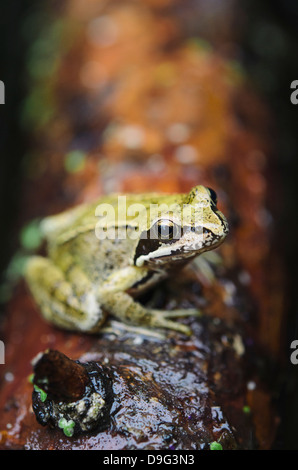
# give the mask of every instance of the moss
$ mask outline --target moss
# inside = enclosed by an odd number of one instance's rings
[[[66,155],[64,162],[64,164],[66,171],[72,173],[77,172],[83,169],[85,165],[86,155],[85,153],[79,150],[73,150]]]
[[[31,250],[35,250],[40,246],[42,239],[42,234],[40,228],[40,220],[38,219],[34,219],[27,224],[23,227],[20,233],[20,241],[23,248],[30,251]]]
[[[58,423],[59,428],[61,428],[66,436],[69,437],[70,437],[73,435],[74,431],[75,422],[72,420],[67,421],[65,418],[61,418]]]
[[[215,441],[211,443],[210,444],[210,450],[223,450],[223,448],[221,444],[216,441]]]
[[[44,403],[47,398],[47,393],[41,389],[36,385],[34,385],[34,390],[39,393],[40,399]]]
[[[249,406],[248,405],[244,405],[246,406],[243,406],[243,412],[246,414],[250,414],[251,410]]]

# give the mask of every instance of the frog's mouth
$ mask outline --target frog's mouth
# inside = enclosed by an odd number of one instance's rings
[[[210,230],[204,228],[199,235],[193,232],[189,232],[183,235],[179,240],[175,240],[165,243],[153,239],[141,240],[136,250],[134,262],[136,266],[148,265],[154,267],[167,267],[171,268],[175,265],[179,265],[187,263],[200,254],[215,248],[221,244],[224,238],[216,235]]]
[[[195,258],[198,254],[191,252],[187,253],[183,251],[179,250],[173,250],[170,254],[153,257],[151,257],[143,263],[154,268],[162,267],[166,267],[166,269],[172,269],[178,267],[180,268],[187,264]]]

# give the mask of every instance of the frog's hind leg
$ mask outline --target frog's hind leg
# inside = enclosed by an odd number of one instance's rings
[[[93,332],[98,331],[105,319],[98,302],[92,286],[84,275],[80,270],[73,269],[69,280],[65,276],[63,272],[49,259],[39,256],[34,256],[28,260],[25,271],[25,278],[32,294],[42,313],[46,320],[64,329],[76,330],[88,332]]]

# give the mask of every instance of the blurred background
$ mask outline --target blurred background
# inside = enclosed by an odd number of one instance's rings
[[[282,347],[285,358],[278,401],[282,419],[274,448],[298,448],[295,428],[298,419],[297,368],[289,362],[291,340],[298,339],[297,303],[296,294],[298,253],[297,246],[296,188],[297,162],[297,126],[298,106],[291,104],[291,82],[298,79],[297,57],[298,35],[298,5],[294,0],[251,1],[245,0],[154,0],[122,2],[108,1],[41,2],[16,0],[0,5],[0,79],[5,83],[5,105],[0,105],[0,272],[2,276],[0,295],[2,310],[12,294],[7,278],[14,281],[21,270],[24,251],[38,247],[40,242],[37,224],[39,218],[102,193],[117,190],[149,191],[155,181],[155,189],[165,191],[186,190],[200,178],[204,178],[204,161],[217,164],[217,176],[225,168],[218,163],[225,161],[226,142],[235,129],[230,124],[230,100],[237,102],[237,118],[253,134],[261,135],[270,149],[270,186],[268,207],[275,215],[274,245],[282,257],[286,280],[285,293],[286,338]],[[196,87],[196,76],[203,86],[209,101],[201,103],[200,91]],[[245,93],[239,97],[236,90],[245,81]],[[236,157],[228,163],[236,165],[241,175],[241,164]],[[196,126],[200,126],[207,131],[196,138]],[[240,179],[238,192],[233,198],[242,197]],[[262,165],[262,155],[256,155],[257,165]],[[201,112],[198,118],[196,108],[198,101]],[[258,116],[257,121],[250,120],[248,116]],[[246,145],[244,136],[241,149]]]

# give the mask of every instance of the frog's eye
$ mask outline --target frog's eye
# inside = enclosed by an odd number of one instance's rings
[[[210,196],[211,199],[214,204],[217,205],[217,195],[215,191],[211,188],[208,187],[207,189],[208,189]]]
[[[178,239],[181,235],[181,227],[177,224],[167,219],[161,219],[155,223],[152,228],[152,237],[157,238],[162,241],[167,241],[175,239]]]

